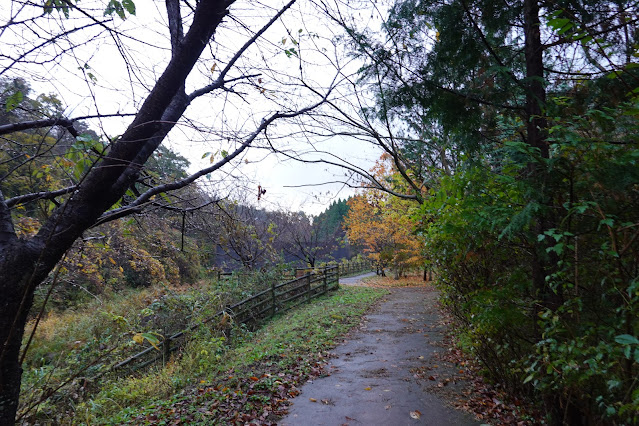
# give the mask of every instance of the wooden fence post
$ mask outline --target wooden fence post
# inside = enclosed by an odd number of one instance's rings
[[[309,273],[306,275],[306,279],[307,297],[307,303],[310,303],[311,299],[311,273]]]
[[[232,342],[232,336],[234,317],[232,314],[234,312],[230,309],[230,305],[226,305],[222,312],[223,318],[228,315],[228,317],[226,320],[223,331],[222,331],[226,340],[226,344],[230,347]]]
[[[271,284],[271,296],[272,310],[271,316],[274,316],[276,311],[276,304],[275,285],[275,281],[272,281]]]
[[[323,271],[323,293],[325,293],[328,291],[327,282],[328,271],[328,267],[325,267]]]
[[[171,350],[170,346],[171,342],[170,336],[165,326],[164,330],[164,334],[163,349],[163,364],[165,365],[168,363],[170,355],[170,350]]]

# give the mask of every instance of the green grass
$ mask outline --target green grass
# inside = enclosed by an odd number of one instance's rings
[[[222,424],[245,423],[251,421],[272,422],[285,412],[288,398],[298,395],[297,387],[310,378],[323,375],[322,366],[329,356],[328,350],[335,346],[336,339],[358,323],[364,312],[383,295],[387,294],[387,290],[356,287],[346,287],[270,320],[254,333],[236,326],[230,345],[213,330],[202,330],[186,348],[181,356],[164,367],[150,370],[144,375],[116,380],[109,383],[92,399],[83,402],[76,407],[74,424],[171,424],[179,420],[193,424]]]

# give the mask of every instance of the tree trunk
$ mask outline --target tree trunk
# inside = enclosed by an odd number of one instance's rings
[[[546,97],[543,61],[543,55],[544,49],[541,41],[539,11],[539,6],[536,0],[524,0],[524,9],[525,43],[526,85],[527,90],[526,97],[527,139],[528,144],[539,149],[542,158],[549,158],[549,152],[547,138],[547,122],[544,116]]]
[[[547,139],[547,122],[544,116],[546,97],[544,82],[543,54],[544,50],[541,40],[540,30],[539,7],[537,0],[524,0],[524,9],[525,51],[526,75],[526,97],[527,143],[533,147],[538,149],[543,160],[549,158],[549,147]],[[531,262],[532,281],[534,289],[543,300],[547,299],[549,295],[545,279],[547,274],[546,245],[535,238],[533,243],[535,247]],[[539,197],[536,201],[543,205],[548,203],[547,197],[545,193],[547,177],[547,172],[544,165],[532,161],[529,165],[529,178],[538,189],[537,193]],[[547,215],[542,212],[534,219],[533,228],[536,235],[542,234],[549,228]]]
[[[12,244],[4,247],[0,259],[0,294],[2,298],[0,305],[0,340],[3,344],[0,348],[0,425],[10,425],[14,423],[19,400],[19,395],[22,372],[20,361],[20,351],[25,327],[29,311],[33,302],[33,296],[36,285],[46,277],[47,271],[46,263],[51,264],[51,258],[47,259],[42,256],[38,256],[36,251],[20,240],[15,239]],[[41,265],[37,270],[34,265]]]
[[[190,27],[163,73],[139,110],[131,124],[100,163],[89,172],[81,185],[64,204],[57,208],[34,237],[29,240],[19,240],[15,234],[9,209],[0,192],[0,416],[0,425],[14,425],[18,404],[22,369],[20,363],[20,348],[28,314],[32,304],[35,288],[43,281],[74,242],[84,231],[95,224],[100,216],[116,202],[136,179],[140,169],[170,129],[163,125],[165,115],[175,103],[186,107],[189,102],[182,99],[184,82],[216,29],[226,14],[232,0],[201,0],[197,7]]]
[[[0,425],[13,425],[18,405],[22,371],[19,361],[20,348],[27,315],[18,315],[18,308],[22,301],[19,293],[11,291],[1,304],[2,314],[0,318],[0,338],[4,343],[0,357]],[[11,280],[0,283],[0,290],[6,295],[7,287],[16,288],[16,284]],[[32,298],[27,294],[28,299],[24,301],[26,305],[32,303]],[[6,277],[5,271],[0,271],[2,275]]]

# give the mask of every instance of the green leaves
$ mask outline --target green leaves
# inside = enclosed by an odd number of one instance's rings
[[[132,336],[132,340],[137,344],[141,344],[145,341],[149,342],[156,350],[160,350],[159,347],[160,341],[158,337],[163,337],[160,334],[152,332],[146,332],[142,333],[136,333]]]
[[[299,56],[297,50],[293,47],[284,50],[284,52],[288,58],[291,58],[293,56]]]
[[[573,24],[570,19],[557,17],[553,17],[547,21],[548,26],[557,32],[558,35],[562,35],[567,32],[573,28]]]
[[[61,11],[68,20],[70,15],[70,11],[69,4],[63,0],[47,0],[44,5],[44,10],[45,14],[51,14],[55,10]]]
[[[115,12],[121,19],[125,20],[126,16],[125,12],[127,12],[131,15],[136,15],[136,10],[134,2],[131,0],[122,0],[121,2],[117,0],[110,0],[104,12],[104,16],[112,16]]]
[[[639,339],[631,335],[627,334],[623,334],[615,337],[615,342],[616,342],[623,345],[639,345]]]
[[[123,0],[122,3],[122,5],[126,10],[129,14],[134,15],[136,14],[136,10],[134,2],[131,0]]]
[[[610,227],[612,227],[614,224],[614,219],[609,217],[601,220],[600,220],[599,224],[599,228],[603,225]]]
[[[299,45],[298,41],[294,38],[290,37],[291,42],[293,46],[284,50],[284,52],[289,59],[293,56],[299,56],[298,52],[295,47]],[[284,47],[286,45],[289,39],[285,37],[281,39],[281,43]],[[297,31],[301,34],[302,30]]]
[[[110,0],[104,11],[104,16],[110,16],[115,14],[125,21],[127,12],[130,15],[136,15],[136,8],[133,0]],[[43,6],[45,14],[49,14],[56,10],[61,11],[67,20],[70,16],[70,10],[71,8],[65,0],[47,0]]]
[[[633,362],[639,363],[639,339],[631,335],[627,334],[623,334],[615,337],[615,342],[623,346],[623,352],[626,359],[631,359],[635,361]]]
[[[5,105],[5,110],[8,112],[12,111],[24,100],[24,96],[22,92],[21,91],[17,91],[7,98]]]

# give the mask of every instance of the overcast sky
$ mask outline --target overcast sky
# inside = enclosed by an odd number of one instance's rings
[[[348,58],[341,46],[333,43],[340,30],[320,16],[305,0],[300,0],[279,22],[268,30],[261,41],[244,54],[228,77],[255,74],[250,83],[234,87],[236,93],[222,92],[195,101],[186,113],[186,120],[172,131],[165,144],[192,161],[191,171],[210,164],[210,155],[203,159],[204,153],[211,152],[219,159],[224,151],[229,151],[268,114],[294,106],[303,107],[315,101],[314,97],[341,75],[354,75],[361,63]],[[136,0],[137,14],[123,21],[116,17],[113,21],[120,35],[117,39],[95,27],[67,35],[48,50],[52,57],[67,45],[92,37],[89,42],[44,65],[16,67],[7,77],[20,76],[32,82],[35,92],[55,93],[68,107],[67,116],[134,112],[171,57],[163,0]],[[316,214],[324,210],[333,199],[349,197],[354,191],[337,182],[347,179],[344,170],[322,164],[306,164],[268,153],[264,148],[266,141],[261,141],[238,161],[204,181],[229,195],[257,202],[257,185],[267,189],[259,205],[270,209],[283,208]],[[211,49],[206,52],[187,81],[187,93],[213,81],[228,58],[234,54],[250,35],[264,24],[283,2],[255,2],[237,2],[224,27],[218,31]],[[367,170],[382,153],[370,144],[345,137],[326,138],[309,136],[293,123],[281,123],[268,130],[271,142],[277,147],[295,155],[305,151],[308,158],[319,158],[312,151],[324,151]],[[16,50],[27,46],[26,40],[34,40],[33,28],[12,27],[1,35],[0,48]],[[115,118],[89,122],[97,131],[113,137],[123,132],[132,118]],[[379,27],[379,19],[365,8],[365,1],[359,10],[347,8],[347,13],[355,13],[361,25]],[[62,19],[48,28],[38,28],[39,33],[71,28],[83,18],[72,10],[70,19]],[[105,1],[86,1],[78,4],[82,7],[104,10]],[[15,10],[8,10],[6,1],[0,9],[4,23]],[[285,49],[295,48],[295,55],[286,54]],[[317,93],[304,89],[302,81]]]

